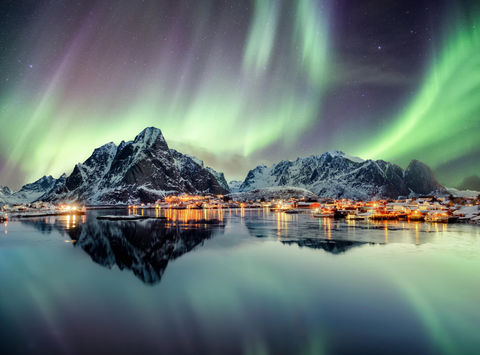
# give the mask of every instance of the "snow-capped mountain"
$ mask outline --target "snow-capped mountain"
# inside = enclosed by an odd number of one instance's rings
[[[211,174],[215,176],[215,177],[218,182],[222,187],[223,188],[228,191],[230,190],[229,185],[227,182],[223,172],[218,172],[214,170],[214,169],[210,167],[206,167],[206,168]]]
[[[269,167],[262,165],[250,171],[239,189],[242,192],[276,186],[288,186],[306,188],[321,197],[361,199],[377,198],[394,198],[408,195],[412,193],[423,194],[434,192],[446,192],[445,188],[436,180],[430,168],[421,162],[413,160],[405,171],[397,165],[381,160],[363,160],[355,157],[351,157],[339,151],[331,151],[318,156],[314,155],[292,161],[282,161]]]
[[[266,189],[274,187],[306,189],[321,197],[362,199],[405,196],[412,194],[448,193],[444,187],[436,180],[432,171],[428,166],[414,159],[405,170],[394,164],[381,160],[365,160],[336,151],[327,152],[321,155],[314,155],[292,161],[282,161],[269,167],[262,165],[250,171],[243,182],[233,181],[227,184],[224,175],[204,165],[201,160],[169,148],[160,130],[153,127],[145,128],[133,141],[122,142],[117,146],[112,142],[97,148],[85,162],[77,164],[69,176],[64,174],[58,179],[46,176],[33,183],[25,185],[18,191],[12,193],[8,187],[0,188],[0,203],[16,204],[37,201],[79,201],[90,204],[106,204],[152,202],[170,193],[205,193],[220,194],[240,192],[267,191]]]
[[[8,202],[8,198],[9,198],[11,194],[11,190],[6,186],[0,186],[0,204],[7,204]]]
[[[240,191],[240,186],[242,185],[242,181],[236,180],[231,180],[228,184],[229,189],[231,193],[235,193]]]
[[[50,176],[44,176],[36,181],[32,183],[24,185],[19,191],[13,192],[7,187],[0,188],[0,203],[9,204],[18,204],[29,203],[33,202],[37,200],[46,193],[51,190],[57,181],[58,180]]]
[[[243,201],[248,200],[253,200],[264,199],[268,201],[276,199],[282,199],[295,198],[299,199],[303,198],[316,200],[319,197],[307,189],[302,188],[289,186],[284,187],[280,187],[270,187],[258,189],[253,190],[245,192],[232,192],[228,195],[234,200],[239,200]]]
[[[133,141],[121,142],[118,147],[113,143],[109,143],[95,150],[92,155],[83,163],[77,164],[70,176],[66,177],[65,182],[57,185],[54,189],[40,199],[48,201],[80,201],[92,204],[131,203],[132,202],[153,202],[169,193],[206,193],[221,194],[229,192],[221,186],[213,174],[203,167],[203,162],[169,148],[159,128],[149,127],[136,136]]]

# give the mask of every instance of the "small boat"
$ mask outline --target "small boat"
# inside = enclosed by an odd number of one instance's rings
[[[366,218],[367,217],[363,215],[351,214],[347,214],[346,219],[347,220],[365,220]]]
[[[335,219],[342,219],[346,217],[347,213],[344,211],[338,211],[338,210],[334,212],[333,217]]]
[[[457,222],[459,218],[458,216],[450,215],[448,217],[448,223],[453,223]]]
[[[411,221],[424,221],[425,217],[424,214],[418,211],[414,211],[408,215],[408,220]]]
[[[298,214],[302,211],[300,211],[296,209],[288,209],[284,211],[287,214]]]
[[[334,213],[333,212],[331,213],[317,213],[313,214],[313,217],[320,218],[332,218],[334,217]]]
[[[369,219],[374,220],[395,220],[398,218],[397,214],[393,213],[375,213],[371,215],[370,214]]]
[[[287,209],[282,207],[271,207],[270,210],[272,212],[283,212],[287,211]]]
[[[426,222],[441,223],[449,223],[449,215],[445,213],[430,213],[425,216],[425,220]]]

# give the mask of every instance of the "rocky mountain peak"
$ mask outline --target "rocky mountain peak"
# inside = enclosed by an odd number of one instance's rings
[[[64,184],[55,188],[49,195],[43,197],[50,201],[79,201],[94,204],[153,202],[169,193],[203,193],[222,194],[228,192],[219,183],[213,173],[203,167],[203,162],[169,148],[159,128],[149,127],[138,134],[133,141],[122,141],[117,148],[112,142],[94,150],[93,154],[84,163],[76,165],[71,175],[67,177]]]
[[[44,176],[32,183],[24,185],[21,189],[20,191],[31,190],[44,190],[52,187],[55,181],[55,179],[51,176]]]
[[[429,166],[419,161],[414,159],[409,164],[405,171],[404,176],[405,181],[408,187],[413,191],[420,194],[428,194],[437,191],[445,192],[446,190],[438,181],[435,177],[433,172]]]
[[[153,146],[154,144],[161,145],[166,145],[166,142],[164,138],[160,129],[153,127],[147,127],[138,134],[135,138],[133,142],[134,144],[138,144],[148,146]]]

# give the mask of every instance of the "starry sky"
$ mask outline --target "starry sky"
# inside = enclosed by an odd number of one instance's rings
[[[450,186],[458,185],[464,177],[480,173],[480,14],[478,1],[418,0],[414,1],[372,0],[201,0],[120,0],[116,1],[4,0],[0,5],[0,184],[16,188],[45,174],[58,176],[89,156],[94,148],[110,141],[130,140],[146,126],[155,126],[161,129],[170,146],[204,160],[206,164],[226,174],[227,179],[243,179],[250,169],[261,163],[270,163],[336,149],[364,158],[385,159],[405,167],[412,158],[424,161],[433,168],[441,182]]]

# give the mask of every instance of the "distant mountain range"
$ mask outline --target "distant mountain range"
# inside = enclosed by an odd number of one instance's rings
[[[459,187],[460,190],[471,190],[480,191],[480,177],[475,175],[465,178]]]
[[[446,190],[436,179],[431,169],[426,165],[413,159],[405,170],[397,165],[381,160],[365,160],[347,155],[339,151],[332,151],[318,155],[314,155],[292,161],[282,161],[269,167],[261,165],[250,171],[242,184],[237,188],[239,192],[243,192],[275,186],[291,186],[304,188],[321,197],[358,199],[381,198],[395,198],[412,194],[445,194]]]
[[[269,167],[262,165],[250,170],[243,182],[237,181],[227,184],[224,174],[204,165],[201,160],[169,148],[159,128],[149,127],[138,134],[133,141],[121,142],[118,146],[113,143],[108,143],[96,149],[85,162],[77,164],[69,176],[65,174],[56,180],[50,176],[46,176],[33,183],[25,185],[18,192],[13,192],[7,187],[0,187],[0,203],[29,203],[34,201],[69,202],[77,201],[89,204],[109,204],[151,202],[173,193],[217,194],[238,193],[247,193],[250,197],[255,195],[255,191],[274,192],[283,195],[289,191],[307,190],[320,197],[361,199],[380,198],[393,198],[415,194],[447,194],[446,190],[436,179],[431,169],[426,165],[413,159],[405,170],[397,165],[381,160],[366,160],[349,156],[342,152],[333,151],[289,161],[282,161]]]
[[[27,202],[32,202],[37,200],[41,198],[46,192],[51,190],[55,185],[58,179],[55,179],[51,176],[45,176],[40,179],[32,183],[24,185],[19,191],[13,192],[7,187],[0,187],[0,203],[21,204]]]

